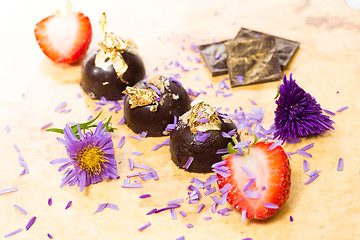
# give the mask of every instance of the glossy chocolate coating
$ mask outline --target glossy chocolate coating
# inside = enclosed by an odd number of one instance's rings
[[[128,69],[123,75],[123,79],[129,84],[123,83],[117,75],[112,65],[105,70],[102,69],[95,66],[95,61],[96,53],[100,50],[94,50],[87,56],[82,65],[82,78],[80,84],[85,92],[93,99],[99,99],[103,96],[108,100],[117,100],[121,99],[124,95],[122,92],[125,90],[126,86],[132,86],[144,78],[145,74],[145,68],[143,63],[141,59],[138,55],[134,55],[126,51],[122,54],[123,58],[128,65]]]
[[[191,155],[194,159],[192,163],[186,171],[193,172],[203,173],[207,173],[212,172],[212,166],[213,164],[222,160],[221,155],[216,154],[217,150],[220,149],[227,148],[228,143],[232,141],[231,139],[222,137],[222,132],[228,132],[236,128],[235,124],[230,120],[230,122],[226,122],[220,117],[222,123],[221,130],[209,130],[205,132],[210,134],[209,138],[204,142],[196,141],[196,133],[191,133],[189,126],[185,124],[181,121],[179,121],[176,129],[171,133],[170,138],[170,151],[172,160],[179,168],[183,168]]]
[[[159,104],[156,112],[149,111],[152,105],[138,107],[131,109],[129,102],[129,96],[126,96],[124,103],[124,114],[125,122],[129,128],[133,130],[136,133],[140,133],[147,130],[147,136],[152,137],[164,136],[164,132],[167,125],[174,122],[174,115],[178,117],[190,109],[191,100],[186,91],[183,87],[178,85],[178,83],[169,80],[170,86],[165,90],[166,92],[161,96],[165,99],[163,105]],[[136,88],[148,88],[148,87],[144,79],[135,85]],[[174,99],[172,94],[178,95],[180,97],[178,99]]]

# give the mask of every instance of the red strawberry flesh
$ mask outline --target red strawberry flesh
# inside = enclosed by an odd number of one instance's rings
[[[249,154],[244,157],[233,155],[228,156],[225,160],[231,176],[225,178],[219,175],[218,185],[220,189],[229,182],[232,186],[228,192],[227,201],[236,208],[241,211],[246,209],[246,213],[248,218],[264,220],[270,217],[276,213],[278,209],[269,208],[266,203],[276,204],[279,208],[284,205],[289,196],[291,181],[291,172],[288,158],[281,145],[270,151],[267,149],[274,143],[264,142],[260,142],[250,149]],[[250,181],[249,175],[243,169],[245,166],[255,177],[250,187],[245,192],[244,189]],[[256,197],[260,194],[259,198]]]

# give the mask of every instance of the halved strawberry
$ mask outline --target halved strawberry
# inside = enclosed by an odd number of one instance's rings
[[[37,42],[44,53],[47,56],[53,61],[63,63],[74,63],[81,59],[86,53],[89,47],[92,37],[92,27],[89,18],[80,12],[72,12],[65,15],[57,14],[49,16],[37,23],[34,31]]]
[[[229,176],[225,177],[218,174],[218,183],[220,189],[229,183],[232,187],[228,190],[227,201],[236,208],[244,213],[246,209],[246,217],[253,219],[265,220],[275,214],[285,203],[289,197],[291,182],[291,171],[288,158],[281,146],[278,146],[272,150],[268,150],[273,143],[269,142],[257,142],[249,151],[249,153],[242,156],[232,154],[224,159],[225,165],[229,170]]]

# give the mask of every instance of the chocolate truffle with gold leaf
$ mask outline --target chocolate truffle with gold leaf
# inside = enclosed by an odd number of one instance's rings
[[[154,137],[167,135],[170,133],[166,129],[167,125],[173,123],[175,118],[177,119],[178,117],[190,109],[191,100],[186,91],[182,86],[181,83],[172,77],[168,78],[158,75],[157,75],[147,79],[142,80],[133,87],[126,87],[125,93],[126,95],[124,102],[124,116],[126,125],[136,133],[147,132],[147,136]]]
[[[142,60],[136,52],[135,44],[129,40],[124,40],[118,36],[111,32],[107,32],[106,27],[106,17],[104,12],[100,22],[104,35],[104,39],[99,44],[99,48],[94,50],[87,56],[82,65],[82,78],[80,84],[85,92],[93,99],[99,99],[104,96],[107,100],[119,100],[124,96],[123,92],[127,86],[132,86],[145,77],[145,68]]]
[[[240,140],[238,135],[236,126],[229,118],[227,115],[219,112],[213,107],[203,101],[200,100],[192,102],[191,109],[179,118],[176,128],[171,132],[170,139],[170,151],[172,161],[179,167],[191,172],[206,173],[212,172],[212,166],[213,164],[222,160],[221,155],[216,153],[220,149],[227,149],[228,143],[232,141],[231,137],[234,137],[238,140]]]

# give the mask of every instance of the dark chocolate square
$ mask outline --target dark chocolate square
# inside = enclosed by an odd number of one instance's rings
[[[228,72],[226,59],[227,57],[226,52],[225,41],[221,41],[223,42],[219,42],[210,44],[199,45],[199,50],[207,66],[212,74],[212,76],[217,76],[225,74]]]
[[[276,46],[278,50],[279,59],[282,69],[285,69],[287,65],[298,48],[300,44],[299,42],[294,41],[283,38],[268,34],[252,30],[245,28],[241,28],[234,39],[245,40],[267,36],[271,36],[275,38]]]
[[[275,42],[275,38],[270,36],[266,36],[264,37],[254,38],[247,40],[241,40],[237,39],[225,42],[227,57],[227,63],[231,85],[232,87],[278,80],[282,75],[277,48]]]

